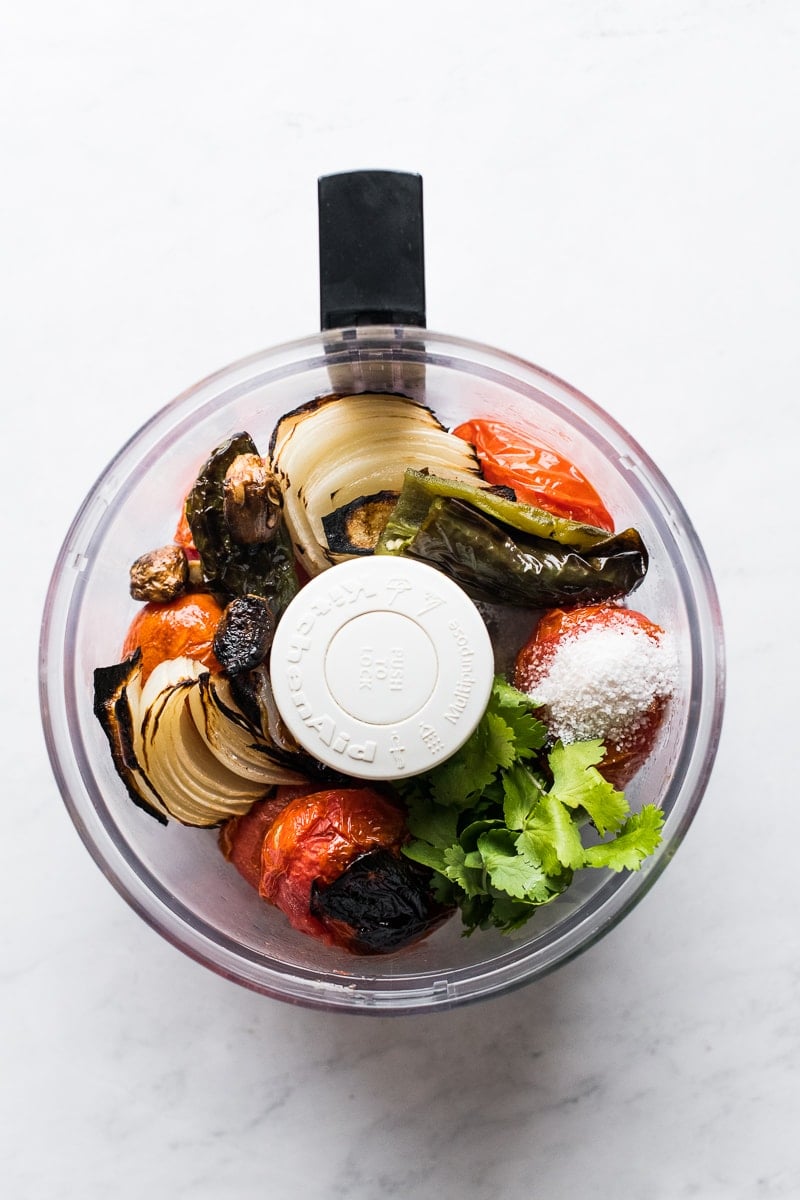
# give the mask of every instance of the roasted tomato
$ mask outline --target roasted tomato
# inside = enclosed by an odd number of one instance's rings
[[[267,832],[275,819],[289,801],[289,797],[282,796],[280,787],[276,797],[257,802],[245,815],[228,819],[220,829],[219,844],[224,856],[257,891],[260,885],[262,849]]]
[[[529,434],[495,419],[476,419],[457,425],[452,432],[475,446],[485,479],[491,484],[512,487],[518,499],[555,514],[611,532],[614,528],[614,521],[594,487],[573,464],[550,447],[536,440]]]
[[[399,854],[406,833],[403,812],[383,796],[369,788],[332,788],[312,793],[300,786],[279,789],[275,798],[258,803],[246,816],[228,822],[219,836],[223,853],[249,882],[257,887],[262,897],[280,909],[295,928],[326,943],[360,954],[387,952],[402,947],[431,931],[447,914],[429,892],[430,874]]]
[[[267,832],[262,847],[262,867],[259,890],[261,895],[283,911],[293,926],[328,941],[332,940],[324,924],[310,913],[311,884],[327,886],[337,879],[355,858],[377,848],[399,848],[405,832],[403,813],[375,791],[364,787],[321,791],[294,799],[282,810]]]
[[[128,630],[123,647],[123,657],[129,656],[141,647],[143,679],[162,661],[183,656],[195,659],[214,671],[222,669],[213,652],[214,635],[224,609],[212,595],[198,592],[184,594],[167,603],[148,603],[141,608],[134,618]]]
[[[554,609],[544,615],[530,641],[518,653],[513,680],[516,687],[542,702],[552,734],[566,742],[600,738],[606,746],[606,756],[598,769],[617,788],[623,788],[641,767],[651,751],[675,683],[676,666],[671,645],[665,641],[662,629],[641,613],[606,603],[571,609]]]

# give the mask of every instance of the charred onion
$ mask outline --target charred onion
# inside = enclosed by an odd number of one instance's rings
[[[428,408],[404,396],[367,393],[350,396],[326,396],[281,417],[271,437],[270,461],[284,494],[284,518],[298,558],[310,574],[316,574],[353,554],[330,549],[323,524],[324,517],[362,497],[373,497],[380,493],[400,493],[406,467],[434,471],[438,476],[479,481],[480,467],[471,445],[447,431]]]
[[[188,826],[213,826],[228,817],[243,814],[275,784],[294,782],[304,777],[292,766],[292,756],[276,748],[240,711],[233,700],[228,681],[189,658],[166,660],[156,667],[142,687],[142,668],[138,655],[128,661],[95,671],[95,711],[110,743],[114,763],[133,801],[164,823],[170,816]]]

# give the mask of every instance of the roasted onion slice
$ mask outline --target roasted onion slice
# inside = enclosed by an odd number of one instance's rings
[[[275,785],[292,783],[304,778],[285,749],[278,749],[238,710],[225,677],[212,674],[194,659],[182,658],[167,660],[154,669],[142,688],[140,660],[135,656],[127,662],[97,671],[95,677],[95,709],[111,745],[114,763],[133,800],[162,823],[171,817],[188,826],[212,826],[230,817],[244,814]]]
[[[480,481],[480,466],[470,444],[448,432],[428,408],[402,395],[366,393],[349,396],[328,396],[306,404],[280,418],[270,443],[270,463],[284,493],[284,520],[294,545],[295,553],[309,574],[315,575],[335,563],[351,557],[351,553],[330,549],[322,519],[362,497],[400,492],[406,468],[427,469],[442,477]]]

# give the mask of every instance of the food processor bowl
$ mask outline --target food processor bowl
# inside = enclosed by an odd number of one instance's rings
[[[687,832],[706,788],[719,739],[724,693],[723,637],[719,606],[705,554],[678,497],[642,448],[609,415],[570,385],[531,363],[488,346],[395,321],[337,327],[252,355],[203,380],[162,409],[128,441],[94,484],[73,521],[55,565],[45,607],[40,650],[40,695],[47,747],[61,794],[79,835],[105,876],[139,915],[173,945],[219,974],[264,995],[321,1009],[388,1014],[443,1010],[530,983],[593,944],[635,906],[664,870]],[[128,567],[145,550],[171,541],[184,498],[209,451],[236,431],[248,430],[263,454],[280,416],[318,396],[365,391],[402,393],[428,406],[448,429],[468,420],[493,416],[534,434],[571,460],[596,487],[619,528],[636,527],[649,551],[649,571],[635,594],[635,607],[672,634],[678,660],[678,682],[653,752],[625,792],[633,808],[658,803],[666,813],[662,843],[637,872],[578,871],[571,886],[513,936],[488,929],[464,938],[457,915],[419,943],[389,954],[360,957],[321,943],[291,928],[282,913],[265,903],[220,853],[215,829],[190,828],[171,820],[165,828],[132,803],[112,762],[106,737],[92,710],[94,668],[118,661],[125,631],[137,608],[128,591]],[[517,645],[531,634],[531,615],[520,609]]]

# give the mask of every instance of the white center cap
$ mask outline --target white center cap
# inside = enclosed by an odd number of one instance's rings
[[[494,672],[493,650],[484,621],[468,596],[443,573],[408,558],[372,556],[346,561],[313,578],[289,604],[278,625],[270,655],[271,683],[280,713],[295,739],[316,758],[346,775],[372,779],[388,779],[421,773],[455,753],[475,728],[487,705]]]
[[[347,713],[359,721],[382,725],[395,723],[414,715],[429,699],[436,685],[438,674],[438,664],[433,644],[424,630],[410,618],[393,612],[380,611],[365,613],[350,620],[336,632],[331,640],[325,660],[326,681],[331,695]],[[358,688],[352,688],[352,675],[354,663],[358,673]]]

